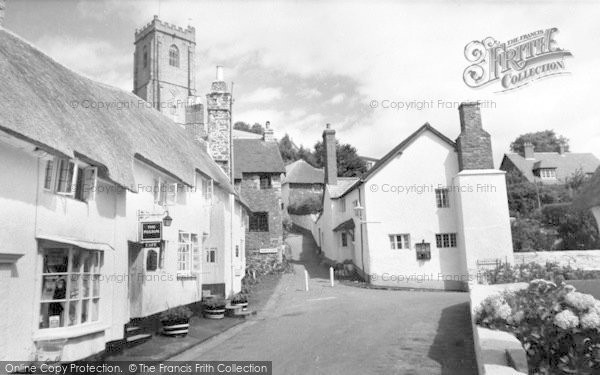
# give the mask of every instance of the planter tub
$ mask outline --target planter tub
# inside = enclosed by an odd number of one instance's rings
[[[208,319],[223,319],[225,314],[225,310],[224,308],[222,309],[216,309],[208,310],[204,310],[204,317]]]
[[[187,335],[189,328],[189,319],[184,319],[186,320],[180,319],[182,320],[168,321],[162,321],[163,326],[162,330],[162,334],[168,336]]]
[[[244,302],[242,303],[236,303],[231,305],[234,306],[239,306],[242,308],[239,310],[243,311],[247,311],[248,306],[248,302]]]

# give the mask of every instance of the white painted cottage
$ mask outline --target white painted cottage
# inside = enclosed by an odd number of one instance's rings
[[[5,308],[0,309],[0,360],[26,361],[36,359],[36,343],[46,340],[65,340],[63,361],[79,360],[103,351],[107,344],[124,342],[125,327],[132,319],[151,318],[167,308],[199,302],[204,294],[219,294],[229,297],[240,290],[245,264],[243,246],[246,218],[246,209],[227,176],[208,153],[206,144],[189,136],[188,132],[132,94],[83,77],[60,65],[19,37],[0,27],[0,171],[0,300]]]
[[[456,290],[463,289],[468,281],[476,277],[478,268],[483,264],[497,261],[512,262],[513,254],[505,180],[505,172],[493,168],[490,135],[482,128],[479,105],[475,103],[464,103],[459,107],[461,134],[455,142],[426,123],[382,158],[361,179],[337,177],[335,147],[335,131],[328,127],[322,135],[326,151],[325,179],[326,187],[323,200],[323,211],[313,227],[313,234],[324,257],[333,263],[352,263],[362,276],[375,285]]]

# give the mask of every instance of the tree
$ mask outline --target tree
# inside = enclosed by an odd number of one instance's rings
[[[261,124],[257,123],[251,126],[251,125],[242,121],[237,121],[239,122],[234,123],[233,129],[249,132],[250,132],[263,135],[264,131],[264,130]]]
[[[341,144],[336,141],[336,147],[338,176],[347,177],[359,177],[367,171],[367,167],[365,161],[359,157],[356,148],[349,144]],[[325,164],[325,152],[323,142],[319,141],[314,146],[314,150],[313,154],[316,167],[323,167]]]
[[[295,161],[299,159],[297,148],[293,143],[290,138],[287,132],[284,137],[280,139],[278,144],[280,153],[285,164],[288,164]]]
[[[533,144],[536,152],[558,152],[562,144],[567,152],[569,148],[569,140],[562,136],[558,135],[552,130],[545,130],[536,132],[523,134],[518,137],[511,143],[510,148],[512,152],[523,154],[524,150],[524,144],[529,142]]]

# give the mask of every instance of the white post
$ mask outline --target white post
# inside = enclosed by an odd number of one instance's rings
[[[331,287],[334,287],[334,271],[333,267],[330,267],[329,271],[330,277],[330,283]]]
[[[308,280],[309,276],[308,275],[308,271],[306,270],[304,271],[305,275],[305,290],[308,291],[309,291]]]

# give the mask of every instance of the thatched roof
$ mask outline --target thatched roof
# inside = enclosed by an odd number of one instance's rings
[[[322,168],[316,168],[312,166],[302,159],[300,159],[284,167],[286,170],[286,176],[283,183],[310,184],[324,184],[324,172]]]
[[[234,178],[241,179],[243,173],[285,173],[285,167],[279,149],[277,142],[271,141],[265,141],[261,139],[233,139],[234,150]]]
[[[234,192],[227,177],[208,155],[199,142],[191,139],[184,129],[131,93],[86,78],[66,68],[14,34],[0,28],[0,130],[33,143],[46,151],[60,155],[83,157],[104,169],[109,179],[126,188],[136,192],[133,169],[135,159],[143,160],[188,185],[193,185],[195,170],[199,171],[209,176],[230,192]],[[86,103],[106,103],[104,108],[82,108]],[[106,105],[114,106],[106,109]]]
[[[592,177],[585,185],[582,189],[581,193],[577,196],[574,203],[577,207],[582,208],[589,208],[597,206],[600,206],[600,166]]]

